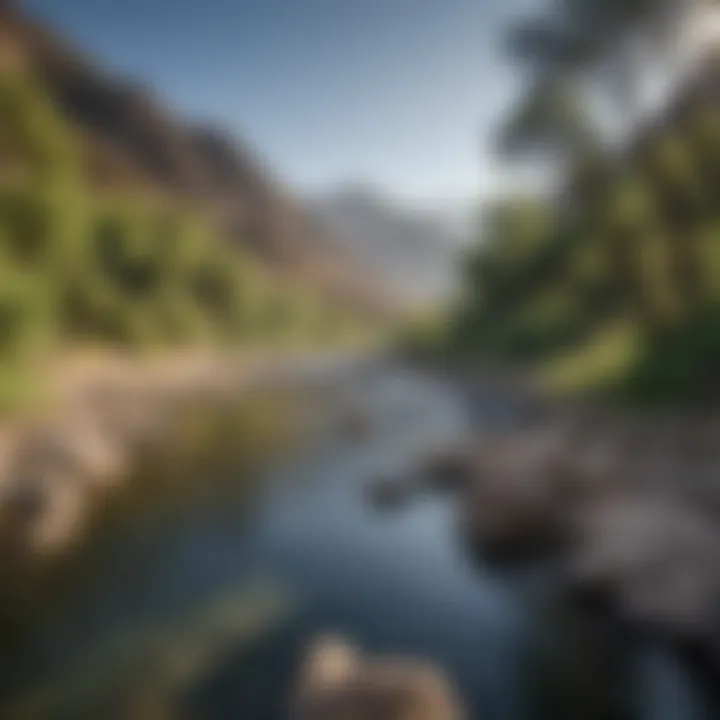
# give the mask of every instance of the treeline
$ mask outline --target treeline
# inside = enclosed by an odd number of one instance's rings
[[[703,174],[720,171],[720,107],[693,130],[664,130],[639,153],[612,167],[588,168],[584,177],[576,177],[569,196],[557,204],[526,198],[506,200],[488,214],[481,244],[466,263],[466,294],[454,319],[450,341],[460,350],[498,359],[541,364],[561,385],[607,383],[647,395],[685,393],[713,382],[720,359],[720,183]]]
[[[466,286],[444,341],[453,351],[487,359],[535,366],[548,384],[568,389],[599,388],[645,400],[675,400],[720,391],[717,371],[720,366],[720,62],[710,53],[678,91],[673,103],[628,133],[620,148],[604,142],[577,93],[586,72],[617,49],[611,27],[645,29],[636,17],[637,25],[622,25],[621,19],[632,4],[596,3],[596,14],[586,17],[594,3],[588,0],[570,23],[569,12],[538,18],[513,34],[512,52],[536,63],[526,96],[505,124],[499,142],[505,152],[526,152],[539,149],[560,169],[560,191],[504,199],[486,212],[478,245],[465,264]],[[659,20],[648,2],[646,18],[636,9],[651,30]]]
[[[76,343],[110,345],[128,348],[183,346],[198,343],[237,343],[300,339],[331,340],[345,333],[352,323],[349,314],[271,277],[240,252],[213,235],[206,223],[172,199],[154,198],[141,191],[110,194],[95,192],[84,177],[72,127],[66,127],[39,85],[22,72],[0,73],[0,371],[23,366],[41,351]]]

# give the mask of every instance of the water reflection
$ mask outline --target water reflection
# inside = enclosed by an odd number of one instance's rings
[[[448,499],[422,498],[394,516],[376,512],[365,503],[365,484],[378,473],[400,471],[414,463],[418,455],[464,433],[466,421],[457,398],[443,385],[408,373],[370,372],[323,399],[327,406],[317,425],[316,440],[301,448],[260,482],[267,489],[250,504],[246,494],[227,489],[169,513],[140,516],[107,539],[65,608],[59,609],[15,659],[15,708],[27,709],[27,699],[44,702],[45,714],[6,712],[2,717],[96,718],[101,706],[106,717],[139,717],[140,705],[154,718],[171,709],[172,717],[282,719],[301,652],[309,640],[326,631],[344,634],[371,651],[414,654],[439,662],[456,681],[474,717],[517,720],[537,715],[526,673],[529,641],[538,622],[555,640],[570,631],[570,616],[562,610],[552,623],[533,599],[541,596],[549,574],[498,575],[461,552]],[[681,718],[656,690],[668,691],[665,670],[645,669],[647,688],[640,714],[649,720]],[[589,697],[607,688],[587,665],[590,687],[580,692],[573,710],[555,717],[582,717]],[[337,418],[349,411],[370,419],[363,433],[345,432]],[[576,680],[561,667],[550,681],[559,684],[560,698],[553,701],[558,711]],[[592,717],[618,718],[613,709]],[[258,603],[258,577],[266,593]],[[680,685],[683,672],[671,670]],[[679,699],[674,708],[691,708]],[[139,704],[127,715],[128,702]],[[665,714],[655,715],[659,703]]]

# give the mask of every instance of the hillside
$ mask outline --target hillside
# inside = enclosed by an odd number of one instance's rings
[[[269,267],[349,303],[377,310],[379,290],[359,281],[350,263],[319,221],[293,200],[242,144],[212,128],[197,128],[186,124],[147,91],[101,71],[93,61],[6,1],[0,4],[0,45],[5,58],[29,67],[40,78],[57,108],[78,134],[86,177],[99,189],[133,189],[199,208],[230,242],[246,246]]]

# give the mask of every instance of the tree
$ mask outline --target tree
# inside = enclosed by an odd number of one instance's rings
[[[629,143],[643,101],[642,94],[649,63],[672,58],[672,40],[688,11],[708,4],[709,0],[549,0],[546,12],[521,23],[510,33],[509,51],[529,75],[529,89],[502,129],[500,149],[515,153],[541,152],[565,169],[573,204],[579,201],[596,223],[601,222],[603,213],[609,211],[606,195],[608,171],[600,169],[600,182],[583,167],[589,164],[618,164],[619,155],[603,144],[597,115],[587,111],[587,95],[604,96]],[[688,176],[686,159],[671,146],[658,153],[653,137],[649,180],[662,206],[675,275],[676,292],[688,307],[702,295],[699,249],[694,241],[693,219],[699,202],[697,188]],[[635,304],[645,321],[654,316],[641,291],[642,270],[637,250],[629,244],[638,241],[638,235],[616,229],[607,236],[609,258],[627,294],[635,283]]]
[[[591,117],[584,107],[574,86],[559,74],[550,74],[535,80],[533,85],[524,95],[503,123],[499,138],[499,149],[507,158],[531,154],[538,155],[543,159],[551,158],[567,169],[581,158],[597,151],[599,133]]]
[[[677,37],[692,10],[710,6],[712,0],[549,0],[546,12],[521,22],[511,30],[507,49],[511,58],[519,62],[530,78],[530,97],[551,78],[553,85],[592,85],[596,98],[602,94],[610,105],[611,113],[627,132],[638,119],[649,74],[656,74],[658,62],[666,66],[676,60]]]

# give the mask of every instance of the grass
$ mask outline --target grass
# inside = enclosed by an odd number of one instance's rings
[[[600,392],[612,388],[619,379],[623,377],[634,364],[641,350],[641,341],[636,328],[628,321],[617,321],[602,328],[585,343],[558,357],[545,362],[538,370],[538,378],[543,388],[558,394],[569,394],[577,392]]]

